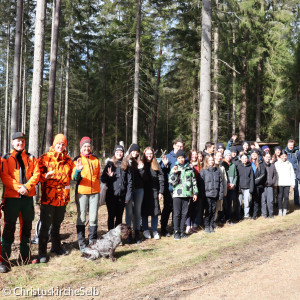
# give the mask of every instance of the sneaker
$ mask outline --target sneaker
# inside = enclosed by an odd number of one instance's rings
[[[212,225],[209,229],[210,231],[210,233],[214,233],[215,231]]]
[[[282,215],[285,216],[287,215],[287,209],[283,209],[283,211]]]
[[[207,233],[211,233],[210,228],[209,227],[205,227],[205,232]]]
[[[153,234],[154,239],[159,240],[160,238],[160,236],[158,232],[156,231],[154,231]]]
[[[171,236],[169,232],[163,231],[162,230],[161,235],[164,237],[170,237]]]
[[[268,216],[272,219],[274,219],[274,216],[272,215]]]
[[[57,249],[53,249],[53,247],[50,251],[50,253],[53,253],[59,255],[59,256],[64,255],[68,255],[70,252],[62,247],[61,247]],[[40,261],[41,263],[41,258]]]
[[[176,240],[180,240],[181,238],[180,234],[177,230],[174,235],[174,239]]]
[[[151,239],[151,235],[149,230],[145,230],[143,233],[143,236],[147,239]]]
[[[282,209],[279,209],[278,214],[278,216],[282,216],[283,214]]]
[[[188,237],[184,232],[182,233],[181,233],[180,237],[183,238],[187,238]]]
[[[190,226],[186,226],[186,234],[189,234],[190,232],[191,227]]]

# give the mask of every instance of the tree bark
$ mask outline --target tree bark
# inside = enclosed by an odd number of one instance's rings
[[[125,116],[125,146],[127,150],[128,144],[128,134],[129,118],[129,85],[127,81],[126,92],[126,99]]]
[[[139,75],[140,53],[140,36],[141,16],[141,12],[142,0],[137,0],[137,15],[136,19],[137,23],[136,28],[136,38],[135,59],[135,67],[134,88],[134,94],[133,115],[133,119],[132,138],[132,143],[138,143],[138,123],[139,93]]]
[[[193,91],[193,107],[192,126],[192,149],[195,150],[197,149],[197,115],[198,97],[198,69],[195,64],[194,82]]]
[[[23,80],[22,103],[22,109],[21,119],[22,121],[21,126],[21,130],[26,136],[26,128],[27,110],[27,87],[26,82],[27,78],[26,74],[27,70],[26,62],[26,58],[24,58],[23,69]],[[25,43],[24,49],[25,57],[26,57],[27,48]]]
[[[8,131],[9,107],[9,102],[8,98],[9,94],[9,68],[10,48],[10,24],[8,21],[7,30],[7,41],[6,60],[6,78],[5,97],[5,108],[4,125],[4,129],[3,154],[7,153],[8,151]]]
[[[47,151],[52,144],[53,140],[53,127],[54,105],[55,92],[56,76],[57,54],[58,50],[58,45],[59,29],[61,9],[61,0],[54,0],[53,3],[54,17],[52,21],[52,31],[51,44],[50,63],[49,86],[48,98],[47,103],[47,128],[46,143],[46,147],[45,151]]]
[[[218,102],[219,101],[218,96],[218,57],[219,37],[219,30],[217,22],[216,24],[214,34],[214,80],[213,89],[214,93],[213,108],[213,142],[217,144],[218,138],[218,115],[219,111]],[[216,12],[218,18],[218,0],[215,0],[216,6]]]
[[[203,150],[205,143],[211,140],[211,115],[210,117],[211,109],[211,45],[211,28],[212,24],[211,13],[211,0],[202,0],[202,26],[201,49],[201,63],[200,86],[200,96],[199,119],[199,127],[200,141],[199,148]]]
[[[29,140],[29,152],[38,157],[39,155],[40,128],[40,118],[42,95],[43,79],[44,57],[45,26],[46,6],[46,0],[37,1],[36,8],[35,31],[34,54],[33,70],[32,89],[32,96],[30,108],[30,117]]]
[[[68,46],[66,62],[66,66],[65,73],[66,71],[65,90],[65,103],[64,120],[64,134],[68,139],[68,115],[69,97],[69,85],[70,59],[70,41],[71,39],[69,35],[68,40]]]
[[[58,132],[60,133],[62,130],[62,120],[61,122],[62,107],[63,89],[63,85],[64,67],[64,57],[62,52],[61,60],[61,64],[60,81],[60,94],[59,99],[58,116]]]
[[[261,85],[262,73],[262,64],[261,59],[258,63],[257,70],[257,91],[256,114],[256,140],[260,140],[260,136],[261,120],[261,104],[262,98],[261,100],[262,89]]]
[[[20,60],[21,42],[22,28],[22,24],[23,0],[17,0],[16,26],[15,41],[14,55],[13,78],[12,104],[11,111],[11,132],[12,134],[18,131],[18,127],[19,99],[19,95],[20,73]]]
[[[235,30],[233,27],[233,74],[232,91],[233,95],[232,104],[232,134],[235,134],[236,132],[236,81],[235,60],[234,62],[235,56],[235,45],[236,41],[235,34]]]
[[[158,118],[158,113],[159,95],[159,89],[161,78],[161,74],[162,56],[162,45],[160,45],[160,49],[159,62],[157,74],[156,86],[155,95],[154,109],[153,114],[153,121],[152,125],[151,140],[150,145],[153,149],[154,148],[156,135],[157,122]]]
[[[115,108],[115,144],[118,144],[118,133],[119,129],[118,128],[119,114],[118,103],[118,99],[119,89],[117,81],[116,80],[116,85],[115,89],[116,93]]]

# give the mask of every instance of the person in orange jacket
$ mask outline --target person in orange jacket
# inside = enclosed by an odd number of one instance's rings
[[[77,228],[77,235],[79,248],[82,252],[86,246],[85,239],[85,226],[87,210],[89,209],[89,244],[97,239],[99,197],[100,195],[100,164],[98,158],[92,154],[92,140],[88,137],[83,137],[80,142],[80,150],[81,154],[74,159],[77,169],[74,168],[72,176],[73,180],[77,181],[76,197],[77,213],[78,211],[76,230]]]
[[[4,227],[2,237],[2,256],[6,264],[11,254],[11,246],[14,240],[14,236],[17,218],[22,215],[21,237],[20,248],[21,259],[26,263],[29,259],[30,251],[29,246],[31,234],[32,224],[34,217],[33,197],[35,194],[35,186],[39,181],[40,175],[36,158],[25,150],[25,136],[22,132],[17,132],[12,135],[12,139],[11,143],[13,147],[10,153],[4,155],[2,161],[2,181],[4,185]]]
[[[65,255],[69,253],[62,247],[59,234],[61,223],[63,222],[67,204],[70,200],[70,182],[74,164],[71,158],[67,154],[66,148],[67,146],[67,139],[62,133],[55,136],[54,141],[48,152],[42,155],[39,160],[38,164],[40,172],[41,190],[41,201],[40,216],[41,226],[39,236],[39,259],[40,263],[47,263],[47,245],[49,228],[52,224],[51,235],[52,247],[50,252],[59,255]]]

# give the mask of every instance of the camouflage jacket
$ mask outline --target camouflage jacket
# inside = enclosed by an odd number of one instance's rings
[[[171,170],[169,178],[169,182],[173,187],[173,197],[193,197],[193,195],[198,195],[198,190],[197,183],[195,175],[195,173],[192,166],[188,163],[184,164],[186,165],[181,165],[177,163],[174,165],[178,167],[178,172],[174,174],[174,166]]]

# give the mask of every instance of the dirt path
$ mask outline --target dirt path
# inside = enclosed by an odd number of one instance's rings
[[[237,268],[233,273],[229,272],[221,278],[213,281],[196,290],[188,296],[182,297],[182,299],[273,299],[299,299],[300,291],[300,238],[298,233],[293,239],[288,241],[284,248],[277,251],[273,248],[263,253],[256,254],[261,257],[261,261],[255,262],[251,267],[251,262],[245,265],[241,268]],[[283,244],[286,241],[282,240]]]

